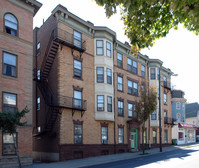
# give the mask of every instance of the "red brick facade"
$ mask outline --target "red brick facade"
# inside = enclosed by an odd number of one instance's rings
[[[24,0],[16,1],[1,0],[0,3],[1,8],[0,13],[0,76],[0,113],[3,109],[3,93],[8,93],[16,95],[16,107],[21,111],[26,105],[30,111],[23,120],[27,121],[27,126],[17,128],[17,142],[19,153],[23,160],[22,164],[32,164],[32,112],[33,108],[32,103],[32,80],[33,58],[33,29],[32,31],[33,23],[33,16],[40,7],[42,5],[36,1],[31,5],[31,2]],[[4,68],[4,53],[8,53],[16,56],[16,76],[11,76],[3,72]],[[5,14],[10,14],[16,18],[17,22],[17,36],[13,35],[12,36],[9,32],[5,32]],[[4,164],[9,164],[4,162],[7,156],[8,155],[4,155],[2,151],[3,141],[2,133],[0,130],[0,167]],[[12,159],[16,159],[14,155]],[[11,163],[13,167],[15,163]],[[27,158],[25,160],[22,158]]]

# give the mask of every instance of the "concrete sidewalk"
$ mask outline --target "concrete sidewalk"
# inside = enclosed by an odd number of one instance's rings
[[[86,158],[84,159],[72,160],[59,162],[49,163],[35,163],[31,166],[23,166],[23,168],[78,168],[86,166],[90,166],[100,164],[106,163],[123,160],[135,158],[140,157],[144,157],[148,155],[139,155],[142,154],[142,151],[138,151],[140,152],[133,153],[129,153],[115,154],[102,156]],[[183,149],[197,145],[199,145],[199,143],[194,143],[196,144],[189,144],[177,146],[173,146],[165,147],[162,148],[162,152],[167,152],[176,150],[181,149]],[[159,153],[161,149],[157,148],[153,148],[153,149],[146,150],[146,153],[149,153],[150,155]]]

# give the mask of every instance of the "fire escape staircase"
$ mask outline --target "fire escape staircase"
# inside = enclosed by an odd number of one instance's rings
[[[86,100],[77,100],[73,98],[65,96],[55,95],[51,89],[48,84],[48,77],[58,50],[59,46],[59,44],[68,46],[72,49],[74,49],[82,53],[83,52],[85,51],[85,41],[82,40],[81,47],[74,45],[73,37],[67,32],[63,30],[57,28],[52,31],[45,53],[41,67],[40,72],[41,72],[40,79],[39,81],[36,76],[35,78],[37,82],[37,85],[44,99],[46,104],[48,107],[48,111],[47,115],[46,120],[45,132],[52,133],[54,124],[56,121],[60,112],[59,108],[65,108],[72,109],[72,115],[74,114],[74,110],[80,110],[81,112],[82,117],[87,108],[86,105]],[[80,104],[80,108],[79,106],[75,106],[75,102],[79,102],[77,103]],[[35,74],[37,74],[36,71]]]

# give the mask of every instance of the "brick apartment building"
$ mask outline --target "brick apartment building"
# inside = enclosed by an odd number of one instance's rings
[[[32,164],[32,139],[33,119],[32,121],[33,108],[32,103],[33,105],[33,83],[32,79],[33,59],[33,17],[37,12],[41,6],[39,2],[32,0],[1,0],[0,3],[0,71],[0,112],[4,111],[15,112],[17,107],[21,111],[26,105],[30,111],[26,116],[25,119],[27,122],[27,126],[18,127],[15,135],[17,143],[20,156],[22,159],[22,165]],[[13,139],[9,134],[3,133],[0,129],[0,167],[5,167],[16,166],[17,162]]]
[[[136,120],[135,103],[140,99],[139,94],[141,83],[145,81],[148,85],[155,85],[159,91],[159,77],[160,75],[161,97],[161,105],[162,119],[162,137],[163,145],[167,145],[171,144],[171,96],[170,81],[171,71],[162,66],[163,62],[159,60],[149,58],[141,54],[135,57],[131,54],[129,43],[124,44],[116,39],[116,33],[107,27],[99,27],[88,21],[85,21],[71,13],[61,5],[57,5],[50,16],[40,28],[35,28],[34,33],[34,64],[35,78],[34,89],[36,94],[34,98],[34,123],[33,154],[35,159],[40,160],[49,160],[54,161],[80,158],[140,150],[142,145],[140,123]],[[144,142],[150,146],[155,147],[159,142],[159,124],[158,115],[159,107],[146,123],[145,138]]]

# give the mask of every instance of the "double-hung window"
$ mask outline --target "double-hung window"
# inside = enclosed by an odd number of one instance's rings
[[[129,117],[133,117],[133,104],[132,103],[128,103],[128,115]]]
[[[103,55],[103,40],[97,40],[96,43],[96,54],[99,55]]]
[[[18,22],[15,16],[9,13],[7,13],[6,15],[5,13],[4,20],[4,26],[5,26],[4,30],[5,32],[14,36],[17,36],[18,32],[17,34],[18,30]]]
[[[168,143],[168,131],[166,130],[164,130],[164,143]]]
[[[41,54],[40,53],[40,43],[41,42],[37,43],[37,55]]]
[[[37,110],[40,110],[41,106],[41,101],[39,96],[37,99]]]
[[[107,82],[108,84],[112,84],[112,70],[108,68],[107,69]]]
[[[133,82],[133,95],[137,96],[138,94],[138,84],[135,82]]]
[[[103,83],[104,81],[104,68],[102,67],[97,67],[97,82],[99,83]]]
[[[137,62],[135,61],[133,61],[133,73],[136,74],[137,74]]]
[[[37,70],[37,80],[40,80],[41,75],[40,70],[41,69]]]
[[[129,80],[128,81],[128,92],[129,94],[133,94],[133,82]]]
[[[106,55],[109,57],[111,57],[111,43],[110,42],[106,42]]]
[[[80,124],[74,124],[74,143],[77,144],[82,144],[82,131],[83,133],[82,129],[82,125]]]
[[[118,128],[118,142],[119,144],[123,144],[124,142],[124,128]]]
[[[118,101],[118,114],[119,116],[123,116],[124,107],[123,106],[123,101]]]
[[[119,91],[123,91],[123,78],[119,76],[118,77],[118,89]]]
[[[108,112],[112,112],[112,97],[111,96],[107,96],[107,110]]]
[[[118,67],[121,67],[122,69],[123,65],[123,61],[122,54],[118,53],[117,54],[117,63]]]
[[[150,72],[151,80],[155,80],[156,78],[155,68],[150,68]]]
[[[73,107],[79,109],[83,108],[82,107],[82,92],[80,91],[74,90],[74,94],[73,103]]]
[[[2,151],[3,155],[15,155],[16,153],[14,142],[12,135],[8,133],[3,133],[3,144],[2,148],[3,147]],[[17,137],[15,132],[13,135],[15,139],[16,140],[17,140],[16,137]]]
[[[82,48],[81,43],[82,45],[82,37],[81,33],[74,30],[74,45],[79,48]]]
[[[104,111],[104,96],[102,95],[98,95],[97,98],[97,111]]]
[[[74,59],[74,77],[78,78],[82,78],[82,62]]]
[[[157,118],[157,111],[155,110],[151,115],[151,120],[156,120]]]
[[[17,66],[17,56],[9,53],[3,52],[3,74],[6,75],[14,77],[16,77],[17,71],[16,64]]]
[[[17,95],[15,94],[7,93],[3,93],[3,111],[6,112],[14,114],[16,113],[17,105]]]
[[[128,71],[132,72],[132,67],[133,63],[132,59],[128,58],[127,59],[127,67]]]
[[[102,126],[101,129],[101,138],[102,144],[108,144],[108,127],[106,126]]]
[[[168,94],[164,93],[164,104],[167,104],[167,95]]]
[[[166,76],[163,76],[163,81],[164,87],[167,87],[167,80]]]
[[[141,75],[144,79],[145,77],[145,72],[146,74],[145,70],[145,66],[143,65],[141,65]]]

